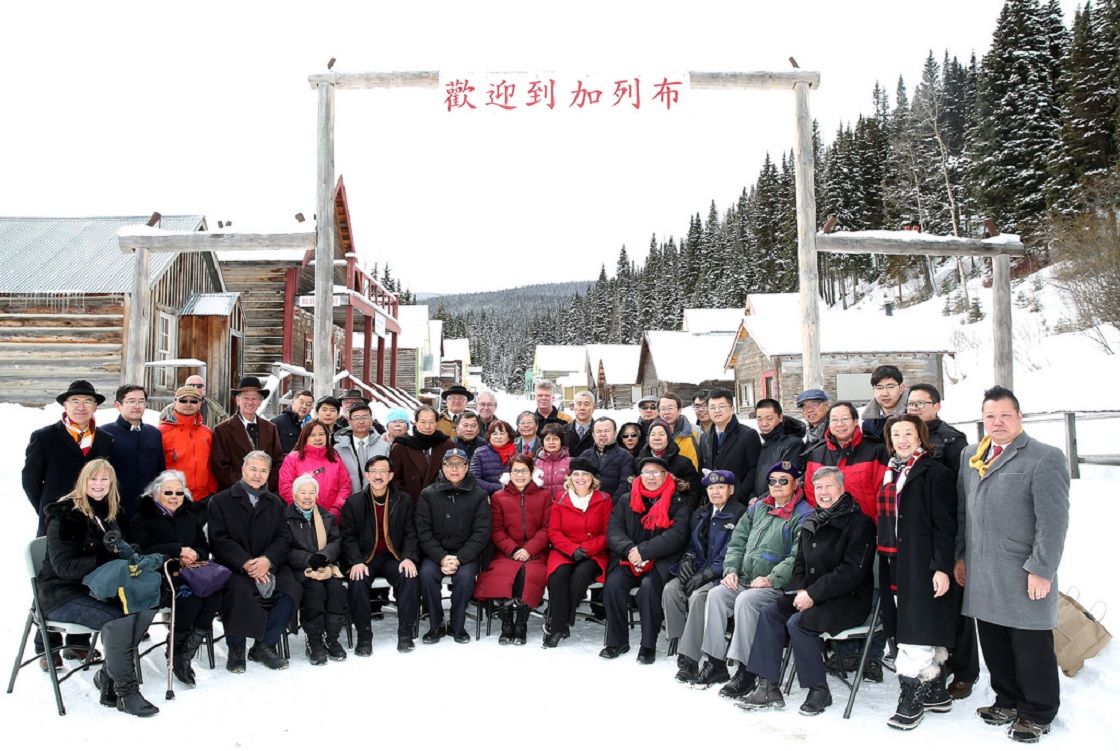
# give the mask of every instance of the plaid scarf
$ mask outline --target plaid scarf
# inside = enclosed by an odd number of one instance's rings
[[[88,456],[91,449],[94,438],[96,425],[94,418],[91,417],[87,427],[84,431],[75,426],[68,416],[64,412],[62,419],[64,425],[81,450],[84,456]]]
[[[927,453],[920,447],[906,461],[896,455],[891,457],[889,466],[885,474],[876,498],[878,550],[880,554],[890,557],[896,556],[898,552],[897,523],[897,497],[904,485],[911,468],[918,459]]]

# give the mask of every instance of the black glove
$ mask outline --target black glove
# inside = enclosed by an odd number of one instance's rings
[[[324,567],[328,565],[328,560],[324,554],[317,552],[318,553],[311,554],[308,560],[308,568],[315,570]]]
[[[115,529],[109,529],[103,534],[102,543],[106,550],[113,553],[117,553],[121,537],[119,530]]]
[[[687,582],[695,573],[695,557],[691,554],[687,554],[681,558],[678,567],[678,575],[681,580]]]
[[[702,571],[693,574],[688,580],[684,588],[686,596],[691,596],[695,591],[715,578],[715,573],[712,568],[707,568]]]
[[[581,562],[588,559],[589,556],[585,549],[581,548],[576,549],[571,556],[574,562]]]

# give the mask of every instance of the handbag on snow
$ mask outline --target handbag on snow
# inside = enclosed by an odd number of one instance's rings
[[[1070,594],[1059,592],[1058,625],[1054,630],[1054,645],[1059,666],[1066,675],[1072,677],[1080,670],[1086,660],[1094,656],[1103,649],[1111,639],[1111,635],[1096,616],[1084,607]],[[1091,608],[1104,604],[1098,600]],[[1069,592],[1075,592],[1079,596],[1080,592],[1071,587]],[[1100,617],[1105,617],[1107,607]]]

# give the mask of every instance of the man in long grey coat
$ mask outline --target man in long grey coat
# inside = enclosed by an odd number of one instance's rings
[[[964,613],[977,619],[980,644],[996,696],[994,705],[976,710],[985,722],[995,725],[1011,724],[1007,734],[1014,740],[1032,743],[1048,732],[1059,706],[1059,684],[1052,629],[1057,625],[1058,600],[1057,573],[1063,552],[1068,524],[1070,479],[1066,459],[1060,450],[1031,438],[1023,430],[1019,402],[1011,391],[997,385],[984,394],[983,414],[986,436],[980,443],[968,446],[962,455],[959,479],[960,516],[955,577],[964,589]]]

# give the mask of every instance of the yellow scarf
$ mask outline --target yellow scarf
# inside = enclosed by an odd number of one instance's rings
[[[970,468],[974,469],[978,472],[981,479],[982,479],[995,460],[995,455],[985,463],[984,459],[990,448],[992,441],[990,436],[985,436],[980,442],[976,453],[968,462]]]

